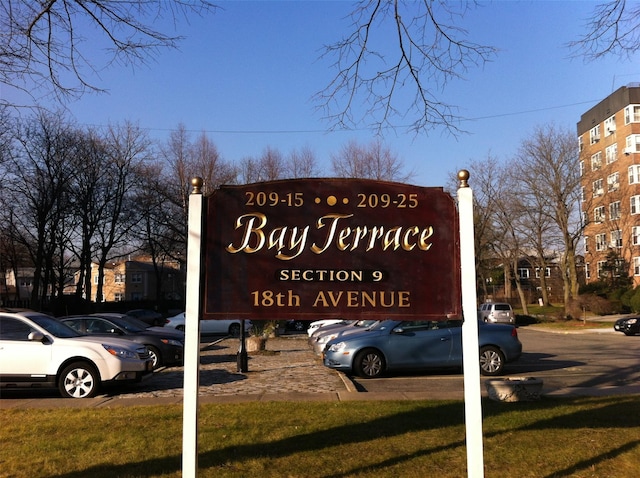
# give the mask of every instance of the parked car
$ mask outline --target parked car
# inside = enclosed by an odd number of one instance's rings
[[[500,323],[515,324],[515,317],[511,305],[507,303],[500,303],[488,302],[482,304],[478,312],[478,319],[486,323]]]
[[[359,376],[366,378],[378,377],[387,372],[420,369],[462,367],[462,321],[457,320],[435,321],[398,321],[388,320],[380,322],[360,333],[335,339],[329,342],[323,354],[323,362],[325,366],[346,372],[352,372]],[[481,374],[490,376],[502,374],[506,363],[517,360],[522,352],[522,345],[518,338],[517,330],[514,326],[502,324],[490,325],[479,322],[479,358]]]
[[[119,317],[111,315],[102,316],[98,314],[84,315],[62,317],[58,319],[82,335],[115,336],[141,344],[147,347],[153,362],[154,369],[164,365],[171,365],[182,364],[184,359],[184,333],[176,330],[153,327],[149,329],[145,323],[129,317]]]
[[[200,334],[223,334],[239,338],[241,330],[241,321],[237,319],[231,319],[229,320],[202,320],[200,323]],[[185,314],[184,312],[167,319],[166,318],[164,326],[166,328],[171,328],[183,331],[185,330]],[[250,320],[245,320],[245,331],[248,333],[252,325]]]
[[[353,334],[360,333],[379,322],[375,320],[361,320],[359,321],[351,321],[345,325],[327,326],[326,330],[320,330],[310,338],[309,342],[312,347],[315,354],[320,355],[322,354],[326,346],[330,341],[348,336]]]
[[[286,331],[297,332],[305,332],[311,324],[312,320],[289,319],[285,321],[284,327]]]
[[[320,319],[322,320],[317,320],[310,323],[307,329],[307,334],[310,336],[319,329],[326,326],[337,324],[343,324],[347,322],[343,319]]]
[[[103,385],[111,382],[138,381],[152,372],[152,362],[146,347],[119,338],[82,336],[65,324],[52,317],[36,312],[22,312],[18,313],[0,313],[0,388],[57,388],[63,397],[84,398],[95,396]]]
[[[136,318],[152,326],[161,326],[164,324],[164,320],[163,315],[155,311],[146,309],[134,309],[126,312],[126,315]]]
[[[614,330],[621,332],[628,336],[640,334],[640,316],[634,316],[632,317],[626,317],[618,319],[614,324]]]

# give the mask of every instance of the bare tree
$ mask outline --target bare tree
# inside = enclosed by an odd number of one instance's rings
[[[595,60],[611,54],[629,58],[640,49],[640,3],[623,0],[614,0],[596,4],[587,25],[587,31],[581,38],[576,41],[569,43],[570,47],[575,50],[577,54],[583,56],[588,60]]]
[[[235,167],[223,159],[214,143],[203,131],[194,141],[182,123],[171,134],[169,140],[161,149],[161,155],[163,159],[161,171],[150,165],[143,169],[140,174],[147,190],[143,195],[147,197],[140,204],[150,202],[158,205],[148,211],[153,215],[149,220],[155,223],[149,226],[148,231],[162,231],[163,238],[154,238],[148,235],[142,239],[146,245],[156,241],[164,246],[155,248],[164,254],[179,260],[184,260],[187,238],[188,198],[192,190],[191,179],[196,176],[204,179],[204,193],[209,194],[222,184],[232,184],[237,182],[238,171]]]
[[[138,221],[134,215],[133,194],[136,187],[143,187],[136,183],[136,171],[143,163],[151,158],[150,142],[146,134],[138,127],[130,123],[126,123],[122,125],[110,126],[104,137],[108,162],[104,167],[106,171],[104,189],[108,196],[105,202],[106,206],[101,214],[101,219],[96,230],[97,244],[98,281],[96,291],[96,303],[101,302],[103,298],[104,269],[108,261],[112,259],[111,255],[119,246],[127,243],[128,235]]]
[[[291,178],[305,178],[316,177],[320,174],[320,170],[318,166],[316,157],[313,151],[308,147],[304,147],[299,150],[293,150],[287,158],[285,166]]]
[[[64,254],[61,243],[61,237],[65,239],[68,229],[66,222],[69,214],[68,189],[69,182],[73,175],[70,158],[75,154],[75,136],[73,130],[62,115],[49,115],[42,113],[38,117],[15,125],[15,146],[9,150],[9,156],[5,165],[3,196],[7,210],[3,212],[10,215],[11,236],[29,255],[29,263],[34,267],[33,286],[31,301],[33,307],[38,308],[45,300],[55,286],[56,280],[53,268],[57,256]]]
[[[169,35],[153,28],[152,23],[165,15],[175,22],[181,15],[198,14],[214,10],[215,6],[208,1],[170,0],[127,1],[117,0],[3,0],[0,4],[0,29],[3,33],[0,37],[0,83],[31,93],[33,84],[55,94],[59,98],[78,95],[87,90],[100,91],[90,78],[93,71],[102,68],[89,59],[89,42],[93,44],[99,43],[109,50],[113,57],[105,59],[106,64],[116,62],[135,65],[147,62],[162,48],[173,48],[182,37]]]
[[[498,194],[503,167],[495,156],[488,154],[484,159],[472,161],[467,168],[470,174],[469,182],[474,192],[474,205],[475,253],[477,277],[477,289],[482,292],[481,296],[485,298],[491,296],[495,287],[500,285],[501,278],[494,273],[496,264],[494,249],[494,243],[501,232],[495,228],[496,200],[498,199]],[[455,191],[458,186],[457,171],[451,174],[451,190]]]
[[[561,260],[561,269],[565,283],[564,290],[565,305],[572,298],[577,297],[579,285],[576,263],[577,248],[582,232],[583,225],[579,209],[581,193],[579,172],[577,166],[578,152],[574,132],[549,125],[542,127],[537,127],[522,144],[514,161],[517,177],[521,184],[520,191],[527,192],[531,205],[547,216],[548,220],[553,221],[562,245]]]
[[[391,181],[406,182],[413,176],[414,172],[405,172],[403,162],[393,153],[378,140],[373,141],[366,146],[359,145],[356,141],[352,140],[345,145],[338,153],[331,156],[332,169],[334,174],[339,177],[350,178],[361,178]]]
[[[247,157],[242,159],[240,167],[240,180],[244,183],[249,183],[281,179],[285,177],[287,166],[284,158],[281,152],[277,149],[270,147],[266,147],[259,158]]]
[[[469,68],[484,64],[495,56],[495,48],[474,43],[465,39],[467,32],[455,23],[471,8],[468,2],[455,3],[444,0],[405,1],[401,0],[367,0],[358,2],[352,14],[352,31],[336,43],[326,46],[324,55],[335,58],[334,67],[337,73],[325,89],[316,94],[315,98],[334,128],[351,128],[365,118],[370,119],[377,128],[396,126],[395,119],[403,120],[410,114],[416,116],[408,129],[418,132],[442,126],[454,133],[458,131],[455,108],[438,99],[438,93],[451,79],[461,77]],[[409,102],[402,98],[400,91],[410,89]],[[360,117],[354,109],[365,104]]]

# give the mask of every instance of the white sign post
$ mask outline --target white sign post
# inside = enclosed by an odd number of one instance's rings
[[[183,448],[182,477],[187,478],[196,478],[198,473],[198,406],[199,384],[200,340],[201,292],[201,277],[202,257],[201,250],[203,222],[203,196],[201,192],[202,179],[195,177],[192,181],[193,191],[189,198],[187,253],[187,271],[186,294],[185,323],[184,379],[183,392]]]
[[[469,478],[480,478],[484,477],[482,414],[480,375],[478,363],[479,342],[478,335],[476,278],[473,209],[473,193],[467,182],[469,175],[468,171],[463,170],[458,173],[460,184],[457,195],[460,227],[460,252],[462,307],[464,320],[462,328],[464,391],[467,458],[467,470]]]

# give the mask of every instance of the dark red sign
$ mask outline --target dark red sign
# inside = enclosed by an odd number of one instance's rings
[[[233,186],[223,186],[207,198],[205,232],[205,266],[204,319],[242,318],[249,319],[311,319],[332,317],[385,319],[389,318],[441,320],[461,317],[458,215],[453,198],[440,188],[426,188],[397,183],[355,179],[297,179]]]

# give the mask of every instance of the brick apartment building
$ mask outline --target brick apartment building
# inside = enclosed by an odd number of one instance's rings
[[[577,127],[580,154],[579,159],[582,190],[582,212],[584,223],[585,273],[587,283],[614,277],[626,273],[633,278],[634,287],[640,285],[640,83],[635,83],[620,88],[582,115]]]

